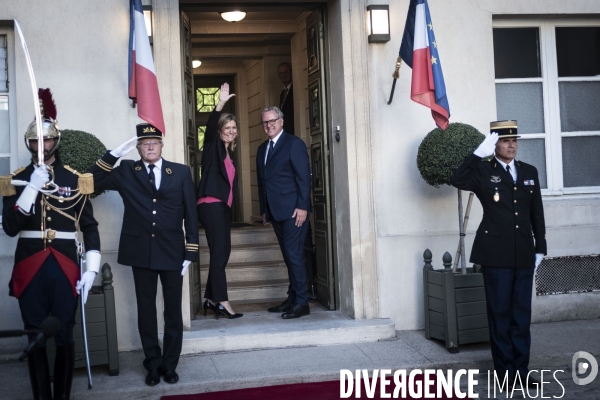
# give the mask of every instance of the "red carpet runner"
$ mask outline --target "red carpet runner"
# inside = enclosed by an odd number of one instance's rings
[[[332,381],[282,385],[251,388],[235,390],[185,395],[162,396],[161,400],[335,400],[340,399],[340,381]],[[381,399],[380,394],[379,385],[377,385],[373,397],[367,397],[363,383],[361,390],[361,399]],[[386,387],[386,392],[392,394],[394,388]],[[457,397],[448,398],[444,396],[437,399],[457,399]],[[350,399],[354,399],[356,394],[352,393]],[[414,399],[407,395],[406,399]]]

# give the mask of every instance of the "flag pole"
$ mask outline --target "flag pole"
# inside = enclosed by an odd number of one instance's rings
[[[387,103],[389,106],[392,102],[394,93],[397,79],[399,79],[399,70],[401,66],[402,62],[402,61],[401,57],[398,57],[396,62],[395,65],[395,69],[392,75],[393,79],[393,82],[389,99]]]

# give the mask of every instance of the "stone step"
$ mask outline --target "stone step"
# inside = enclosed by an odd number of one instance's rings
[[[283,261],[281,250],[278,244],[256,244],[252,245],[232,245],[231,256],[230,254],[229,263],[265,262],[272,261]],[[210,262],[210,257],[208,247],[199,249],[199,260],[201,266],[208,266]]]
[[[226,268],[227,283],[239,282],[268,280],[275,279],[288,279],[288,275],[287,268],[284,262],[277,260],[278,261],[238,263],[229,263]],[[201,282],[206,282],[208,275],[208,265],[200,266]]]
[[[250,303],[257,302],[265,302],[266,300],[273,299],[286,298],[289,282],[287,278],[285,279],[279,279],[255,281],[236,282],[228,283],[228,297],[230,301],[245,301]],[[204,293],[205,285],[202,285],[201,292]]]
[[[231,237],[232,245],[259,244],[278,244],[277,239],[272,227],[249,227],[247,228],[235,228],[231,230]],[[200,229],[199,240],[199,244],[200,248],[206,247],[208,246],[204,229]]]
[[[315,303],[310,303],[311,314],[290,322],[282,319],[279,313],[268,313],[265,306],[264,310],[248,312],[240,308],[237,312],[244,312],[244,317],[233,320],[229,320],[222,317],[218,320],[210,312],[206,318],[202,314],[192,321],[191,331],[184,332],[182,354],[211,353],[225,351],[236,351],[306,346],[320,346],[364,342],[375,342],[379,340],[391,339],[395,337],[395,325],[391,319],[367,319],[355,320],[338,311],[327,311]]]

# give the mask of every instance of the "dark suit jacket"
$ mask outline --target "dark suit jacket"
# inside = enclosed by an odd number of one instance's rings
[[[514,185],[512,177],[494,157],[489,161],[484,161],[472,154],[452,175],[451,182],[457,188],[474,192],[481,202],[484,214],[473,244],[470,261],[484,266],[516,268],[534,268],[535,253],[547,254],[544,215],[541,192],[537,169],[533,166],[520,161],[515,161],[517,172],[517,181]],[[497,191],[500,200],[495,201],[494,196]]]
[[[234,196],[237,189],[237,173],[234,179],[232,188],[230,185],[226,169],[224,163],[227,153],[224,144],[220,138],[217,125],[221,112],[213,111],[209,117],[206,128],[201,163],[201,167],[202,175],[197,192],[197,198],[211,196],[219,199],[226,204],[229,197],[230,189],[233,189]]]
[[[183,260],[196,261],[198,246],[198,226],[196,210],[196,201],[191,173],[188,166],[163,160],[162,164],[160,189],[154,194],[147,171],[142,161],[124,160],[110,172],[100,167],[101,161],[97,162],[90,170],[94,177],[95,189],[119,191],[125,207],[119,245],[118,260],[120,264],[156,270],[181,270]],[[111,167],[119,160],[108,152],[100,159]],[[185,239],[182,227],[185,226]]]
[[[256,160],[257,166],[257,178],[260,208],[260,214],[267,213],[267,202],[271,213],[270,217],[277,221],[291,219],[295,208],[310,211],[311,207],[310,195],[311,187],[311,178],[308,154],[304,141],[299,138],[289,134],[284,131],[279,138],[274,148],[273,154],[266,169],[264,164],[265,156],[269,140],[265,141],[258,147]]]
[[[293,85],[292,85],[286,98],[284,103],[283,98],[285,92],[285,88],[280,94],[280,108],[284,115],[284,123],[283,127],[284,131],[290,134],[294,135],[294,112],[293,89]]]

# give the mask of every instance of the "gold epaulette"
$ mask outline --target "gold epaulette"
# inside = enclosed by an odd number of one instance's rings
[[[86,195],[94,193],[94,186],[93,175],[90,173],[81,173],[67,165],[63,165],[65,169],[78,176],[78,186],[80,194]]]
[[[11,181],[14,176],[25,170],[25,167],[20,167],[11,174],[4,176],[0,176],[0,196],[9,196],[16,195],[16,188],[12,185]]]

